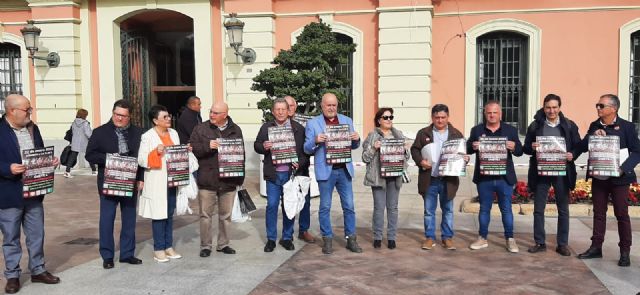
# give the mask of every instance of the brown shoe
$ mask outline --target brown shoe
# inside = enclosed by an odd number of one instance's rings
[[[434,240],[430,238],[426,238],[426,239],[422,244],[421,249],[426,250],[431,250],[436,244]]]
[[[298,238],[299,239],[304,241],[308,243],[315,243],[315,238],[312,234],[307,231],[306,231],[299,233]]]
[[[449,250],[456,250],[456,248],[454,244],[452,239],[451,238],[449,239],[442,240],[442,247]]]
[[[56,284],[58,284],[60,281],[59,277],[53,276],[50,272],[46,271],[42,273],[37,275],[32,275],[30,280],[34,283]]]
[[[18,292],[20,289],[21,288],[19,278],[8,278],[7,281],[5,288],[5,293],[9,294],[13,294]]]

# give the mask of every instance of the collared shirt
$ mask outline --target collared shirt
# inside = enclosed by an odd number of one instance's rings
[[[434,149],[432,149],[433,154],[431,155],[434,160],[432,164],[431,176],[438,177],[439,171],[438,172],[439,164],[439,160],[441,152],[442,147],[444,143],[447,139],[449,135],[448,125],[443,132],[439,132],[434,126],[433,131],[433,139]]]
[[[291,127],[290,118],[287,118],[283,124],[280,124],[276,121],[274,121],[276,125],[276,126],[281,127]]]
[[[617,120],[618,117],[616,116],[610,125],[609,123],[608,125],[603,122],[601,121],[603,120],[599,120],[599,122],[603,127],[612,126],[616,124]]]
[[[334,117],[333,120],[328,120],[330,119],[323,115],[324,120],[327,126],[328,125],[337,125],[341,124],[339,122],[338,116]]]
[[[556,121],[554,122],[549,121],[548,118],[545,118],[545,123],[550,127],[554,127],[558,126],[560,122],[559,118],[556,118]]]
[[[219,131],[224,131],[228,126],[228,122],[230,121],[226,120],[224,124],[222,125],[224,126],[222,126],[217,127],[221,130]]]
[[[13,126],[10,124],[11,127],[15,134],[17,138],[20,150],[21,155],[23,150],[32,149],[35,147],[30,133],[27,127],[17,128]]]

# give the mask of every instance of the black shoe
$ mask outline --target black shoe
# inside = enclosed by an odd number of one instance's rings
[[[201,249],[200,254],[199,252],[199,256],[205,258],[203,257],[208,257],[210,256],[212,251],[209,249]]]
[[[118,261],[121,263],[127,263],[135,265],[142,264],[142,260],[138,258],[132,256],[127,258],[121,259]]]
[[[107,260],[103,260],[103,268],[106,269],[110,269],[114,268],[114,263],[113,259],[105,259]]]
[[[547,250],[546,244],[535,244],[535,245],[529,248],[528,251],[529,253],[533,253],[544,252]]]
[[[290,251],[295,250],[295,247],[292,241],[293,240],[281,240],[280,239],[279,244],[287,250]]]
[[[381,248],[381,240],[374,240],[373,243],[373,247],[376,248]]]
[[[388,249],[394,249],[396,248],[396,244],[395,240],[388,240]]]
[[[276,246],[276,245],[274,240],[268,240],[265,246],[264,247],[264,252],[273,252]]]
[[[225,246],[225,247],[221,249],[218,249],[215,251],[220,252],[221,252],[225,254],[236,254],[236,251],[232,248],[228,246]]]
[[[568,247],[569,246],[563,245],[559,246],[558,245],[555,251],[561,255],[564,256],[571,256],[571,253]]]
[[[626,267],[630,266],[630,259],[629,252],[623,252],[620,254],[620,258],[618,262],[618,266],[622,267]]]
[[[585,252],[578,255],[578,258],[581,259],[587,259],[598,258],[602,258],[602,252],[601,248],[592,246],[590,248],[585,251]]]

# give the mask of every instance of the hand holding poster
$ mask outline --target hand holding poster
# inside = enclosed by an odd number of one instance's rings
[[[50,147],[22,150],[22,162],[26,169],[22,175],[23,189],[23,198],[29,198],[39,196],[53,192],[54,182],[54,174],[55,166],[53,165],[54,159],[54,146],[48,146]]]
[[[466,176],[466,162],[464,158],[466,151],[466,142],[464,138],[460,138],[456,139],[449,140],[443,143],[439,161],[438,170],[438,176]]]
[[[479,146],[479,161],[480,175],[506,175],[507,160],[508,156],[506,145],[507,141],[507,137],[483,136],[479,138],[480,145]]]
[[[620,141],[619,137],[614,135],[602,136],[597,136],[593,135],[589,136],[588,151],[589,149],[588,165],[588,175],[591,176],[620,177],[619,168],[621,163],[620,160]]]
[[[289,163],[298,162],[298,157],[296,152],[296,148],[294,135],[291,127],[268,127],[268,135],[269,141],[273,144],[271,148],[271,155],[273,164],[282,164]]]
[[[536,136],[536,141],[539,145],[536,149],[536,157],[538,165],[537,169],[540,176],[566,176],[566,146],[564,137],[552,136]]]
[[[115,154],[107,154],[104,173],[104,180],[102,194],[106,195],[115,196],[133,197],[135,187],[136,177],[138,166],[137,158],[135,157],[122,156],[114,153]]]
[[[245,158],[244,149],[244,144],[241,138],[230,139],[218,138],[219,145],[218,150],[219,178],[238,177],[244,176],[244,162]]]
[[[325,144],[326,146],[326,160],[328,164],[347,163],[352,161],[351,154],[351,134],[349,125],[345,124],[341,124],[339,125],[330,125],[326,126],[326,130],[327,140]]]
[[[189,184],[189,157],[187,145],[175,145],[171,146],[167,146],[165,149],[165,156],[167,168],[167,183],[168,187],[174,187],[181,186]]]
[[[404,139],[383,139],[381,142],[380,153],[381,175],[383,177],[392,177],[401,176],[403,172],[404,168],[405,154]]]

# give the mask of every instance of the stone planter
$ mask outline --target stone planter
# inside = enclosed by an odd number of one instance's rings
[[[591,204],[569,204],[569,213],[570,217],[593,217],[593,209]],[[527,215],[533,215],[534,209],[534,204],[512,204],[512,209],[514,214]],[[473,202],[470,198],[462,201],[460,212],[479,214],[479,203]],[[545,216],[557,216],[557,208],[555,204],[548,204],[545,208]],[[629,206],[629,217],[640,217],[640,206]],[[494,204],[491,211],[491,216],[500,216],[500,211],[498,205]],[[607,217],[614,217],[613,207],[609,205],[607,212]]]

